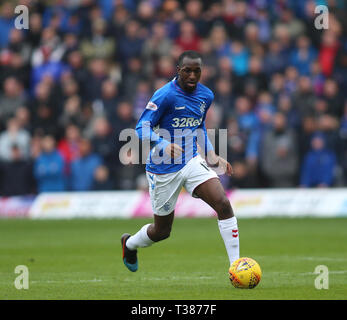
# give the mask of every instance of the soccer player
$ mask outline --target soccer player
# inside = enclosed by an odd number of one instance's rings
[[[149,190],[154,217],[154,222],[143,226],[134,236],[127,233],[122,235],[121,240],[124,264],[130,271],[135,272],[138,268],[137,249],[150,246],[154,243],[165,239],[169,237],[174,217],[174,209],[179,194],[183,186],[193,197],[200,198],[212,207],[217,213],[219,230],[224,241],[230,264],[239,258],[239,238],[237,221],[223,187],[216,173],[207,163],[222,168],[227,175],[232,175],[232,167],[226,160],[215,154],[213,147],[207,136],[205,124],[206,114],[214,98],[213,92],[208,88],[199,82],[202,69],[202,58],[200,54],[194,51],[185,51],[180,56],[178,60],[177,72],[178,76],[156,91],[148,103],[139,120],[136,127],[137,134],[142,141],[150,144],[150,152],[146,166],[146,174],[149,184]],[[162,130],[163,135],[158,133],[158,127]]]

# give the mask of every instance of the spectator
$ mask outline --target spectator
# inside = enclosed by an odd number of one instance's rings
[[[31,121],[31,116],[30,112],[28,108],[24,106],[18,108],[15,114],[15,117],[18,123],[18,126],[22,129],[23,129],[32,134],[33,130],[33,127]]]
[[[300,36],[305,30],[305,26],[303,22],[299,19],[295,17],[293,11],[287,7],[284,7],[284,8],[281,13],[279,18],[278,23],[276,23],[274,27],[283,27],[287,29],[290,37],[294,39]]]
[[[218,70],[216,73],[216,78],[223,78],[227,79],[231,82],[234,83],[234,92],[238,94],[236,95],[240,95],[243,93],[242,90],[242,85],[237,84],[241,81],[236,81],[239,79],[235,74],[233,70],[232,62],[228,56],[223,56],[219,58],[218,58],[217,62],[218,66]],[[213,84],[211,87],[214,88]]]
[[[33,67],[38,67],[47,63],[53,62],[58,63],[60,62],[64,54],[64,48],[61,42],[61,40],[55,29],[51,27],[44,28],[42,31],[40,47],[35,49],[32,54],[32,58],[31,62]]]
[[[70,53],[79,49],[80,43],[79,39],[77,35],[71,32],[72,33],[65,33],[63,39],[63,46],[65,47],[65,51],[63,56],[62,58],[62,62],[63,60],[65,64],[66,63],[67,57]]]
[[[208,25],[206,21],[203,17],[203,5],[201,1],[197,0],[189,0],[185,5],[185,11],[189,20],[192,21],[198,34],[202,36],[202,37],[206,37],[208,32]]]
[[[96,169],[102,164],[102,158],[97,154],[92,152],[92,147],[90,141],[84,138],[79,142],[79,152],[80,156],[76,159],[72,161],[71,165],[71,169],[70,182],[71,190],[76,191],[85,191],[92,190],[93,186],[94,177]]]
[[[257,92],[267,90],[267,78],[265,74],[262,69],[262,63],[263,65],[262,59],[257,56],[253,56],[249,58],[248,70],[247,74],[243,77],[243,85],[246,89],[246,85],[252,83],[254,86],[254,88]]]
[[[293,129],[299,129],[300,127],[300,117],[298,113],[297,107],[293,105],[292,100],[290,96],[284,94],[284,95],[279,96],[277,103],[277,110],[285,115],[287,120],[288,127],[292,128]]]
[[[118,137],[120,132],[124,129],[130,128],[134,128],[136,122],[134,118],[133,111],[133,107],[131,103],[127,100],[122,100],[115,109],[115,111],[112,118],[111,117],[112,125],[115,131],[114,133],[116,137]]]
[[[7,130],[0,134],[0,160],[10,161],[13,153],[12,146],[15,145],[17,149],[19,149],[22,158],[26,160],[29,158],[30,152],[29,148],[30,142],[30,134],[25,130],[20,128],[19,124],[16,118],[12,118],[7,121]]]
[[[248,135],[256,128],[258,124],[258,120],[255,113],[254,112],[251,108],[251,104],[248,98],[243,96],[241,96],[236,99],[235,106],[235,114],[238,124],[240,131],[244,132]]]
[[[149,83],[148,80],[144,79],[140,81],[139,81],[136,92],[136,94],[133,100],[134,113],[134,117],[137,119],[135,120],[139,119],[143,111],[144,105],[145,107],[151,97],[151,88]]]
[[[306,36],[302,35],[297,39],[295,48],[292,52],[290,56],[290,63],[298,70],[300,75],[308,75],[310,72],[310,66],[316,58],[317,54],[316,50],[312,47],[310,43],[310,39]]]
[[[108,34],[113,35],[116,39],[120,39],[124,34],[125,30],[125,26],[127,22],[130,18],[130,14],[125,6],[119,4],[113,12],[113,14],[111,18],[111,20],[108,25]]]
[[[248,136],[247,136],[246,132],[244,132],[240,131],[238,122],[234,119],[230,119],[228,122],[227,126],[228,138],[228,152],[227,157],[230,161],[232,163],[235,161],[242,162],[245,158],[245,154],[246,144]]]
[[[70,97],[79,95],[79,87],[77,81],[71,76],[68,73],[64,75],[59,84],[59,86],[61,90],[61,95],[60,99],[61,101],[61,105],[59,106],[59,110],[63,110],[62,106],[66,101]]]
[[[63,106],[63,110],[58,120],[58,123],[61,128],[66,128],[67,125],[71,123],[75,124],[79,127],[83,127],[84,125],[84,118],[82,112],[81,101],[80,96],[76,94],[71,96],[67,98]]]
[[[221,14],[224,14],[224,18],[227,19],[226,21],[230,22],[229,29],[230,37],[234,40],[243,40],[245,35],[244,33],[247,25],[250,21],[250,19],[248,16],[249,12],[247,7],[247,3],[242,1],[237,1],[233,3],[226,1],[224,3],[226,7],[224,9],[225,11]],[[230,4],[230,8],[228,8],[229,6]]]
[[[242,42],[238,41],[234,41],[231,45],[229,57],[234,71],[237,76],[243,76],[248,72],[249,54]]]
[[[298,86],[298,82],[299,74],[297,69],[293,66],[288,66],[285,70],[284,75],[285,79],[284,88],[286,92],[287,93],[293,95],[294,95],[296,91]]]
[[[3,87],[6,80],[10,78],[15,78],[20,84],[23,88],[23,96],[27,101],[27,95],[25,89],[26,88],[30,87],[30,81],[29,66],[24,60],[21,54],[15,51],[10,51],[6,49],[0,53],[0,68],[1,72],[0,77],[0,86]]]
[[[301,170],[300,185],[303,187],[328,187],[333,185],[334,179],[334,171],[336,164],[336,156],[334,152],[330,150],[326,149],[324,136],[318,133],[314,135],[311,141],[311,149],[305,156]]]
[[[0,162],[0,194],[3,196],[14,196],[32,194],[36,191],[35,188],[35,183],[33,175],[33,167],[31,159],[25,159],[21,153],[21,149],[17,145],[13,144],[11,147],[11,155],[9,160],[7,161]]]
[[[59,31],[64,34],[74,34],[79,35],[82,31],[82,22],[80,18],[80,17],[76,11],[70,10],[67,14],[62,17],[60,25],[58,28]]]
[[[338,133],[339,124],[338,119],[334,117],[327,114],[323,114],[316,119],[317,125],[317,129],[323,133],[325,138],[325,145],[327,149],[331,150],[335,150],[336,154],[337,153],[339,149],[340,141]]]
[[[61,43],[60,39],[56,32],[55,28],[48,27],[43,30],[41,40],[41,45],[33,51],[31,62],[32,68],[32,80],[31,78],[32,89],[36,87],[36,84],[40,82],[43,78],[49,75],[55,82],[59,80],[61,74],[67,70],[67,66],[61,61],[65,52],[65,48]]]
[[[99,191],[112,190],[114,186],[112,180],[110,179],[109,170],[106,166],[100,165],[102,166],[97,167],[95,171],[93,185],[92,190],[97,191]]]
[[[89,72],[88,79],[85,84],[85,100],[89,102],[93,102],[101,99],[102,95],[102,84],[108,77],[107,67],[107,63],[103,59],[95,58],[90,61],[88,65]]]
[[[9,77],[5,79],[3,87],[3,93],[0,93],[0,123],[6,123],[7,120],[14,115],[17,109],[25,104],[26,101],[24,93],[23,86],[15,77]]]
[[[281,113],[276,113],[273,118],[273,128],[266,133],[264,137],[260,163],[264,174],[268,181],[270,187],[278,188],[279,187],[294,187],[296,184],[296,175],[298,167],[298,156],[296,138],[292,129],[287,127],[287,121],[285,115]]]
[[[67,62],[75,80],[77,81],[79,89],[79,93],[81,96],[81,98],[85,98],[87,95],[87,88],[86,88],[89,77],[88,71],[84,64],[85,64],[84,58],[83,57],[80,51],[76,49],[72,51],[68,54],[66,58]]]
[[[214,55],[212,58],[214,60],[217,58],[225,56],[228,54],[230,45],[227,33],[225,28],[223,24],[219,23],[214,25],[213,26],[210,32],[209,37],[206,42],[210,44],[212,48],[211,49]]]
[[[314,92],[317,95],[322,95],[324,84],[326,79],[322,73],[320,64],[318,60],[316,60],[312,62],[310,68],[310,72],[309,76],[311,80]]]
[[[94,121],[93,130],[93,135],[91,139],[92,148],[97,154],[101,156],[106,166],[110,167],[114,164],[116,156],[115,147],[115,140],[119,138],[114,136],[109,122],[106,117],[99,117]]]
[[[305,76],[301,76],[298,80],[298,87],[296,91],[293,95],[293,104],[297,107],[301,117],[305,117],[311,115],[313,115],[314,111],[314,105],[316,98],[316,97],[313,91],[311,80],[309,77]]]
[[[232,90],[232,84],[229,79],[223,78],[222,77],[217,79],[216,83],[215,98],[214,102],[221,107],[222,116],[223,122],[220,127],[226,127],[228,118],[232,113],[232,107],[234,104],[234,98]]]
[[[268,51],[264,58],[264,72],[265,72],[269,75],[271,75],[278,72],[283,72],[287,64],[286,61],[285,57],[282,53],[282,49],[280,44],[277,40],[272,40],[271,42],[270,40],[268,47]]]
[[[245,44],[251,55],[260,57],[264,54],[264,50],[262,45],[259,40],[259,30],[255,22],[250,22],[246,25],[245,32],[245,37],[243,41]]]
[[[32,50],[40,45],[42,29],[43,28],[42,23],[42,17],[40,13],[38,12],[34,12],[30,14],[29,19],[29,23],[30,27],[27,31],[27,41],[30,45]]]
[[[175,62],[172,57],[162,56],[159,60],[157,66],[156,72],[155,73],[157,77],[165,79],[168,81],[169,81],[176,75]]]
[[[182,52],[187,50],[191,50],[200,51],[201,41],[200,36],[197,34],[195,26],[190,20],[186,20],[181,23],[180,28],[180,32],[179,36],[175,39],[175,44],[179,47]]]
[[[50,192],[63,191],[65,190],[64,171],[64,162],[63,158],[60,154],[56,148],[55,144],[55,140],[53,136],[48,135],[42,138],[42,153],[39,155],[34,164],[34,172],[38,187],[38,192]]]
[[[137,19],[139,22],[141,26],[145,33],[146,32],[152,28],[153,24],[156,19],[155,15],[155,11],[154,4],[150,2],[146,1],[140,1],[137,7],[137,11],[136,13]]]
[[[55,134],[57,129],[56,122],[56,118],[59,111],[58,107],[57,102],[53,97],[52,92],[52,85],[50,80],[46,80],[39,83],[35,89],[35,96],[31,100],[29,104],[29,108],[32,114],[32,120],[35,131],[39,131],[44,134],[46,133]]]
[[[119,151],[119,158],[122,163],[127,163],[117,168],[115,178],[115,188],[118,190],[123,190],[136,189],[137,185],[136,177],[138,177],[143,169],[136,162],[138,155],[136,152],[127,152],[127,150],[121,148]]]
[[[328,105],[328,113],[334,116],[339,118],[342,116],[343,110],[343,100],[342,96],[339,91],[337,82],[333,79],[330,78],[325,81],[323,89],[323,96],[326,100]]]
[[[18,54],[21,58],[23,62],[24,65],[28,64],[30,60],[30,56],[31,50],[30,45],[25,41],[25,37],[22,31],[14,28],[15,29],[11,29],[9,37],[9,41],[7,46],[10,51],[10,52]]]
[[[339,43],[337,37],[337,35],[333,32],[329,30],[326,30],[323,35],[322,38],[321,46],[319,50],[319,61],[322,69],[322,73],[327,77],[331,76],[333,70],[335,58],[338,52],[339,47]]]
[[[113,109],[117,106],[119,98],[118,93],[118,89],[117,85],[114,81],[110,79],[107,79],[103,81],[101,89],[101,101],[103,106],[102,108],[104,112],[107,116],[111,115]]]
[[[13,28],[14,24],[14,7],[12,3],[8,2],[4,2],[0,8],[0,31],[1,29],[0,38],[0,48],[6,47],[8,43],[10,31]]]
[[[274,99],[274,101],[278,101],[279,97],[282,95],[290,95],[288,96],[292,97],[292,95],[286,91],[285,85],[285,78],[284,74],[278,73],[274,73],[271,77],[269,81],[269,91],[272,95]]]
[[[149,74],[155,71],[157,62],[159,58],[165,56],[169,56],[171,51],[172,45],[172,41],[167,36],[167,34],[164,23],[156,22],[152,27],[152,34],[145,40],[143,49],[142,54],[144,62],[144,68],[146,73]]]
[[[257,116],[261,123],[270,123],[270,118],[275,112],[275,105],[274,107],[272,96],[266,91],[264,91],[258,94],[258,100],[255,106],[254,110]]]
[[[110,37],[106,36],[106,27],[107,29],[106,21],[102,19],[98,19],[92,22],[92,32],[91,36],[85,39],[81,43],[81,52],[87,62],[91,59],[96,58],[104,59],[109,60],[115,57],[115,50],[116,44],[114,39]]]
[[[142,73],[142,64],[140,58],[136,57],[132,57],[127,60],[127,68],[124,69],[122,80],[121,87],[122,96],[126,99],[131,100],[133,97],[133,88],[136,88],[139,83],[142,79],[144,75]]]
[[[259,157],[261,148],[263,143],[263,139],[267,131],[271,128],[273,115],[274,115],[274,110],[273,106],[266,103],[264,105],[261,100],[258,108],[256,117],[258,121],[256,126],[252,130],[249,135],[247,143],[246,152],[246,159],[248,163],[252,168],[252,170],[258,170]],[[265,97],[265,101],[268,100],[266,92],[262,97]]]
[[[140,27],[139,23],[135,20],[129,20],[125,25],[125,32],[120,39],[119,42],[118,49],[120,62],[124,65],[126,65],[129,58],[140,57],[141,55],[142,47],[144,42],[140,35]]]
[[[69,124],[66,128],[64,137],[59,141],[58,145],[58,149],[60,153],[63,157],[65,165],[65,168],[64,173],[67,175],[71,174],[70,173],[70,166],[72,161],[76,160],[79,156],[79,143],[81,139],[81,132],[79,128],[79,127],[74,124]]]
[[[258,27],[259,31],[259,39],[262,43],[266,43],[271,40],[271,25],[270,18],[268,12],[265,8],[259,8],[255,20],[256,18],[256,23]]]

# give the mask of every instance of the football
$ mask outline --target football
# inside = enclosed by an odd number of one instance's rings
[[[243,257],[238,259],[233,262],[229,269],[229,278],[232,284],[236,288],[251,289],[257,286],[261,279],[262,274],[261,269],[258,263],[254,259],[246,257]]]

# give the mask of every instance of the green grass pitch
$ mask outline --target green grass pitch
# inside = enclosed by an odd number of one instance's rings
[[[232,300],[255,299],[347,299],[347,219],[340,218],[334,219],[292,218],[239,219],[241,255],[251,257],[258,261],[262,269],[263,275],[261,282],[255,289],[249,290],[236,289],[231,286],[228,277],[228,264],[226,252],[215,219],[180,218],[175,220],[172,233],[170,238],[149,248],[139,249],[139,270],[135,273],[128,272],[121,260],[120,235],[124,232],[134,233],[151,219],[67,220],[0,220],[0,299],[114,299],[118,300],[137,299],[182,299],[186,300],[197,299]],[[16,276],[14,270],[17,265],[26,265],[29,270],[29,289],[16,290],[14,283]],[[327,265],[329,272],[329,289],[315,289],[315,268],[319,265]]]

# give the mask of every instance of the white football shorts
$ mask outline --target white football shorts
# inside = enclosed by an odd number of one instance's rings
[[[151,203],[154,214],[162,216],[170,214],[174,209],[180,192],[183,187],[195,198],[194,191],[197,186],[212,178],[218,178],[216,172],[209,168],[205,160],[199,155],[191,159],[183,168],[176,172],[165,174],[155,174],[147,171],[146,174],[149,185],[149,192],[151,200]]]

